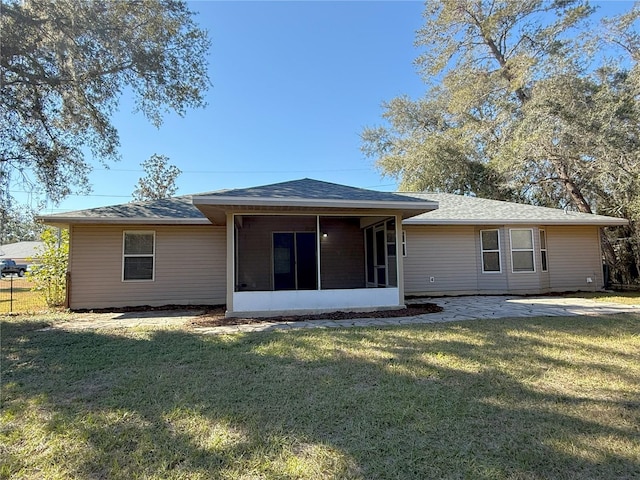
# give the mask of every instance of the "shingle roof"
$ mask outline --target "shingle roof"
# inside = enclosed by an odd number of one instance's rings
[[[49,215],[38,217],[46,223],[129,223],[182,224],[209,224],[208,219],[191,203],[191,196],[181,196],[172,198],[141,202],[129,203]]]
[[[0,258],[19,258],[17,259],[34,257],[39,249],[45,244],[41,241],[23,241],[10,244],[0,245]]]
[[[304,179],[257,187],[213,192],[145,202],[129,203],[43,216],[39,217],[43,222],[51,224],[92,223],[131,224],[210,224],[209,219],[193,204],[200,202],[211,205],[221,202],[231,204],[244,200],[258,204],[269,200],[283,204],[294,204],[298,201],[318,205],[326,201],[335,206],[351,202],[357,205],[402,205],[409,211],[439,204],[439,209],[416,215],[402,222],[406,224],[442,225],[451,224],[497,225],[504,224],[542,224],[593,225],[623,225],[628,222],[624,219],[500,201],[442,193],[417,193],[409,192],[397,193],[379,192],[309,179]]]
[[[388,192],[381,192],[306,178],[303,179],[290,181],[255,187],[214,192],[192,195],[196,204],[199,199],[209,198],[214,199],[230,198],[237,199],[254,199],[259,201],[304,199],[309,200],[359,201],[368,202],[384,202],[423,203],[428,200],[423,198],[409,197]]]
[[[536,206],[444,193],[415,193],[409,192],[400,194],[413,197],[432,200],[439,203],[439,209],[418,215],[402,222],[410,225],[419,224],[432,225],[455,224],[494,225],[505,224],[544,224],[591,225],[613,226],[627,224],[626,220],[618,218]]]
[[[221,224],[224,220],[223,213],[251,210],[267,212],[305,211],[311,213],[316,212],[339,211],[398,212],[404,219],[437,208],[437,204],[426,199],[404,196],[393,193],[368,190],[305,178],[303,179],[256,187],[203,194],[193,196],[193,204],[204,211],[213,222]]]

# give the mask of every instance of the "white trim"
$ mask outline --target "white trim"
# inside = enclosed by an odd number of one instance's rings
[[[515,225],[528,225],[535,224],[554,225],[577,226],[613,226],[628,225],[628,221],[624,219],[576,219],[566,218],[568,219],[538,218],[503,218],[451,219],[419,219],[411,217],[402,221],[403,225],[465,225],[488,226],[501,226],[506,224]]]
[[[294,290],[245,292],[233,292],[233,310],[226,313],[231,316],[243,312],[289,312],[297,310],[312,311],[334,311],[342,309],[372,309],[388,307],[403,307],[398,288],[390,287],[388,288],[334,289],[326,290]]]
[[[538,233],[539,231],[540,253],[540,258],[541,272],[548,272],[548,264],[549,260],[548,251],[548,241],[545,228],[539,228]],[[544,235],[544,249],[542,243],[542,238]],[[544,257],[545,261],[543,261],[543,252],[545,253]]]
[[[316,214],[316,256],[317,290],[322,290],[321,279],[322,281],[321,272],[321,243],[323,234],[320,230],[320,216]]]
[[[481,268],[482,274],[502,274],[502,257],[500,237],[500,229],[482,229],[479,231],[480,237]],[[489,253],[498,253],[499,269],[498,271],[491,270],[487,271],[484,267],[484,252]],[[497,234],[497,239],[498,249],[489,249],[485,250],[483,244],[483,240],[482,236],[483,232],[494,232],[494,230]]]
[[[144,282],[155,282],[156,252],[156,230],[123,230],[122,243],[122,262],[121,281],[127,283],[131,282],[135,283]],[[125,279],[125,259],[136,257],[152,258],[152,270],[150,279]],[[147,235],[151,234],[153,238],[153,252],[150,254],[129,254],[125,253],[126,235],[128,234],[143,234]]]
[[[407,245],[406,234],[406,230],[402,229],[402,240],[401,245],[402,253],[402,257],[407,257]]]
[[[516,228],[512,229],[509,229],[509,244],[511,259],[511,272],[514,274],[523,274],[536,273],[535,243],[534,238],[533,232],[533,228]],[[533,269],[531,270],[522,270],[516,271],[514,268],[514,260],[513,256],[514,252],[530,252],[531,256]],[[514,248],[512,235],[513,231],[529,231],[531,240],[531,248]]]

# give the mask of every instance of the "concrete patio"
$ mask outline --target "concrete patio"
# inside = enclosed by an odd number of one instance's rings
[[[362,318],[342,320],[276,321],[267,319],[259,323],[219,326],[212,327],[200,326],[193,327],[193,331],[203,334],[226,334],[306,328],[337,328],[418,324],[464,321],[478,319],[491,319],[521,317],[554,316],[604,315],[622,313],[640,313],[640,304],[632,305],[598,302],[590,299],[553,296],[524,297],[518,296],[463,296],[451,297],[410,299],[409,303],[435,303],[444,308],[442,312],[416,316],[389,318],[367,318],[365,313]],[[200,312],[187,310],[117,313],[93,313],[82,316],[73,321],[56,323],[53,327],[73,330],[150,327],[165,327],[181,326],[193,322]]]
[[[390,326],[449,322],[484,319],[512,318],[517,317],[603,315],[622,313],[640,313],[640,305],[632,305],[598,302],[589,299],[556,297],[552,296],[531,297],[509,296],[462,296],[435,298],[413,299],[409,303],[429,302],[437,304],[443,308],[442,312],[409,317],[383,318],[364,318],[344,320],[318,320],[294,322],[271,322],[267,321],[258,324],[234,325],[215,327],[201,327],[194,329],[205,334],[235,333],[300,328],[336,328],[378,326]]]

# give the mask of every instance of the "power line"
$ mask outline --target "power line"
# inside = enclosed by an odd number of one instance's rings
[[[338,172],[346,172],[371,171],[367,168],[352,169],[321,169],[311,170],[307,169],[303,170],[253,170],[249,171],[237,170],[181,170],[181,173],[206,174],[266,174],[289,173],[315,173]],[[145,171],[141,169],[128,169],[106,168],[96,168],[92,171],[103,171],[144,173]]]

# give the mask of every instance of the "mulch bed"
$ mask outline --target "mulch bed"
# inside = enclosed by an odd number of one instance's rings
[[[340,311],[327,313],[308,315],[292,315],[269,317],[226,318],[224,307],[217,308],[209,310],[192,322],[192,325],[206,327],[259,323],[268,322],[292,322],[316,320],[343,320],[363,318],[385,318],[408,317],[441,312],[443,308],[433,303],[425,303],[423,304],[413,304],[407,305],[407,308],[398,310],[384,310],[368,312],[348,312]]]

